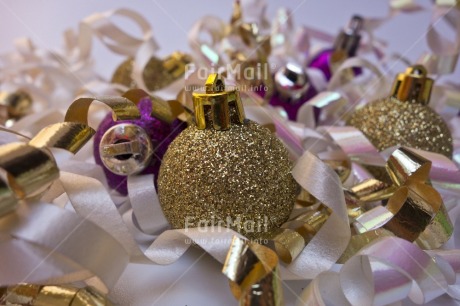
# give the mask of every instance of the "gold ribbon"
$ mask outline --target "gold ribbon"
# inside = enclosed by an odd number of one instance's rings
[[[140,116],[137,106],[138,100],[132,101],[127,98],[107,96],[108,97],[79,98],[70,105],[65,116],[65,122],[53,124],[46,127],[27,143],[11,143],[0,146],[0,168],[4,174],[0,179],[0,216],[12,211],[20,200],[30,199],[41,195],[59,176],[59,170],[55,160],[48,148],[59,148],[67,150],[74,154],[79,151],[94,134],[95,130],[88,125],[88,112],[91,104],[95,101],[100,101],[111,108],[115,120],[135,119]],[[132,99],[142,97],[138,91],[129,91],[125,94]]]
[[[45,286],[30,284],[19,284],[15,286],[0,288],[0,305],[20,305],[47,306],[51,305],[56,306],[109,306],[113,305],[105,296],[92,287],[79,288],[72,286],[65,285],[55,286],[49,285]]]
[[[268,242],[267,246],[274,250],[283,262],[289,264],[297,257],[320,229],[321,227],[327,220],[330,215],[330,211],[324,206],[320,204],[307,210],[303,209],[299,209],[293,213],[289,221],[285,223],[278,229],[267,234]]]
[[[230,279],[230,285],[232,293],[239,301],[239,305],[260,305],[273,306],[284,305],[283,301],[282,288],[278,272],[278,257],[271,249],[256,243],[252,243],[240,238],[234,236],[224,264],[222,272]]]
[[[141,74],[143,75],[137,77],[142,79],[144,84],[136,84],[136,83],[132,76],[134,72],[135,58],[129,58],[121,63],[115,71],[110,82],[123,85],[129,88],[135,88],[144,85],[147,90],[152,91],[156,91],[165,88],[181,78],[185,74],[187,65],[192,61],[189,55],[177,51],[162,59],[152,56],[150,58],[144,66]]]
[[[327,221],[331,213],[330,209],[323,205],[307,191],[302,189],[298,197],[296,202],[299,207],[292,212],[289,220],[283,224],[280,228],[269,233],[264,238],[268,239],[267,246],[274,250],[284,263],[289,264],[297,257],[321,228],[323,224]],[[342,183],[346,181],[351,173],[351,161],[345,156],[341,155],[342,159],[332,159],[328,158],[322,161],[332,168],[339,177]],[[361,208],[356,204],[353,206],[349,206],[348,212],[349,216],[354,214],[357,215],[361,214]]]
[[[358,216],[353,224],[357,235],[353,236],[348,247],[340,261],[344,262],[372,240],[385,236],[393,235],[418,244],[422,249],[435,249],[443,245],[452,235],[453,227],[439,192],[430,185],[429,175],[432,162],[406,148],[402,147],[393,152],[386,164],[386,169],[391,180],[392,186],[374,179],[367,180],[346,191],[347,204],[351,202],[356,203],[365,209],[366,204],[383,200],[384,205],[375,207]]]
[[[391,181],[391,185],[376,179],[368,179],[344,191],[350,222],[353,226],[355,234],[351,239],[348,247],[338,262],[344,262],[359,250],[373,240],[387,236],[396,236],[412,242],[415,241],[422,249],[435,249],[443,245],[452,235],[453,227],[439,193],[430,185],[429,176],[431,165],[430,161],[402,146],[392,154],[386,164],[386,171]],[[331,211],[310,195],[306,199],[304,194],[303,207],[294,211],[289,221],[283,224],[281,228],[271,232],[265,237],[269,240],[267,246],[274,250],[282,261],[289,264],[297,257],[329,218]],[[377,201],[382,201],[383,205],[374,206]]]

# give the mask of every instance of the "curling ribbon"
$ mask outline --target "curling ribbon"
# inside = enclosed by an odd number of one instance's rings
[[[347,194],[351,197],[353,202],[363,203],[389,199],[384,207],[378,206],[364,213],[356,218],[353,225],[356,232],[361,234],[382,228],[401,238],[412,242],[416,241],[419,246],[425,249],[439,248],[449,239],[453,231],[453,226],[448,215],[440,194],[434,188],[429,185],[429,174],[431,166],[431,162],[419,155],[405,148],[399,148],[393,152],[386,164],[386,168],[394,186],[385,184],[374,179],[367,180],[349,189]],[[352,237],[348,251],[341,259],[345,260],[350,254],[350,249],[356,250],[363,241],[361,237]],[[369,234],[365,235],[370,238]]]
[[[79,288],[67,285],[55,286],[43,286],[31,284],[19,284],[15,286],[0,288],[0,304],[24,306],[27,305],[38,305],[73,306],[112,306],[113,304],[102,294],[92,287]]]
[[[81,58],[87,58],[91,50],[91,42],[92,36],[98,37],[103,44],[109,49],[117,54],[129,56],[134,56],[143,44],[150,44],[154,50],[158,49],[158,46],[154,39],[151,28],[147,20],[141,14],[129,9],[116,9],[116,10],[99,13],[94,14],[85,18],[80,24],[80,30],[78,38],[79,49]],[[119,27],[111,20],[114,17],[124,17],[135,23],[140,29],[142,33],[142,37],[134,37]]]
[[[27,143],[14,143],[6,144],[0,147],[0,166],[7,174],[7,180],[1,179],[0,184],[1,203],[0,208],[0,215],[9,212],[14,208],[18,201],[36,196],[44,192],[58,176],[59,171],[55,161],[48,148],[60,148],[75,154],[90,139],[95,132],[88,124],[87,116],[90,105],[94,101],[100,101],[112,109],[114,118],[125,119],[134,119],[140,116],[136,104],[124,97],[97,97],[93,98],[80,98],[73,102],[66,113],[65,122],[53,124],[44,128]]]
[[[278,306],[284,305],[280,278],[278,274],[278,258],[274,252],[268,248],[258,244],[249,242],[248,241],[237,237],[233,237],[222,271],[230,280],[230,286],[233,294],[239,301],[239,305],[255,305]]]
[[[335,125],[343,121],[347,113],[355,106],[377,98],[383,97],[388,91],[389,85],[380,68],[365,59],[355,57],[346,60],[338,67],[328,84],[325,90],[319,93],[301,106],[297,116],[297,122],[304,124],[310,128],[314,128],[319,125]],[[369,70],[375,77],[360,81],[362,83],[352,82],[347,82],[343,85],[344,79],[351,69],[356,67],[365,68]],[[319,110],[321,113],[316,123],[315,121],[315,110]]]
[[[460,271],[459,266],[459,250],[444,251],[440,250],[430,254],[421,250],[415,245],[403,239],[395,237],[386,237],[372,242],[344,264],[338,272],[327,271],[317,276],[302,293],[298,301],[297,306],[308,305],[386,305],[401,301],[408,297],[416,304],[425,304],[446,293],[455,299],[459,299],[456,277]]]
[[[6,215],[0,219],[0,233],[7,237],[0,241],[0,249],[2,253],[2,262],[0,266],[0,286],[9,286],[24,282],[44,284],[68,283],[82,281],[96,287],[105,293],[117,282],[128,262],[129,258],[125,249],[109,234],[93,223],[84,219],[72,212],[46,203],[38,202],[36,203],[20,203],[15,211]]]
[[[92,39],[96,36],[110,51],[136,59],[135,63],[140,72],[133,75],[138,82],[139,86],[145,86],[142,76],[142,72],[146,63],[139,63],[144,59],[149,59],[158,50],[158,46],[154,39],[150,25],[141,15],[130,9],[118,9],[112,11],[97,13],[87,17],[80,22],[78,32],[69,29],[64,32],[64,50],[51,51],[36,47],[32,40],[26,38],[18,39],[15,43],[17,52],[1,55],[0,59],[3,65],[0,75],[2,86],[11,89],[21,88],[29,92],[38,103],[34,103],[35,112],[46,108],[51,101],[55,104],[59,101],[70,99],[82,91],[114,93],[120,85],[110,85],[93,71],[93,61],[91,57]],[[141,29],[141,35],[137,37],[126,32],[113,21],[113,17],[122,17],[129,20]],[[165,61],[164,65],[171,65]]]
[[[460,53],[460,10],[457,3],[457,7],[451,0],[448,6],[446,1],[436,1],[437,6],[433,14],[432,21],[429,27],[427,35],[427,41],[428,45],[431,50],[431,53],[426,53],[419,58],[418,62],[425,66],[430,74],[443,75],[452,73],[455,69]],[[448,25],[452,27],[455,33],[455,41],[450,41],[435,29],[436,24],[442,19],[446,20]]]
[[[2,189],[0,231],[9,234],[10,239],[0,242],[0,247],[8,249],[3,259],[4,264],[9,262],[8,267],[2,265],[0,276],[0,285],[11,285],[28,279],[37,282],[46,282],[50,280],[68,282],[87,280],[106,292],[117,280],[128,261],[127,253],[122,245],[98,227],[70,212],[44,203],[35,203],[31,202],[45,192],[60,175],[56,162],[49,149],[54,148],[63,149],[75,154],[90,138],[95,132],[88,124],[87,116],[90,104],[97,100],[112,108],[114,119],[132,119],[140,116],[135,103],[123,97],[97,97],[95,98],[82,98],[75,100],[66,113],[65,122],[53,124],[44,128],[27,143],[14,142],[0,146],[0,166],[7,173],[6,181],[2,180]],[[44,270],[40,267],[43,262],[38,261],[40,256],[27,262],[36,266],[23,265],[19,270],[14,250],[20,248],[29,248],[24,253],[41,254],[31,249],[29,242],[53,251],[44,258],[50,257],[54,253],[63,255],[74,263],[69,267],[58,260],[51,261],[59,268]],[[101,256],[87,256],[87,251],[93,247],[103,247],[104,251],[115,254]],[[11,268],[17,268],[15,272],[7,272]],[[42,231],[36,230],[42,227]]]
[[[208,68],[212,71],[225,69],[228,78],[242,85],[241,88],[245,88],[248,83],[252,86],[242,75],[242,69],[247,65],[253,65],[259,75],[258,79],[267,89],[264,96],[265,101],[268,101],[271,96],[273,90],[273,86],[268,65],[268,57],[271,51],[270,39],[268,31],[268,23],[265,18],[265,12],[266,4],[264,0],[249,0],[247,1],[235,1],[233,13],[230,23],[226,23],[219,18],[212,16],[206,16],[201,19],[193,26],[188,35],[189,44],[198,63]],[[203,40],[204,36],[209,36],[212,40],[209,42]],[[188,71],[192,72],[193,68]]]
[[[235,53],[236,50],[244,56],[242,50],[249,54],[255,54],[256,52],[248,47],[251,39],[247,27],[252,24],[256,24],[261,29],[268,27],[268,23],[265,18],[266,4],[264,0],[249,0],[245,1],[235,1],[233,13],[230,23],[225,22],[219,18],[214,16],[205,16],[195,23],[189,32],[188,37],[188,41],[194,56],[200,64],[207,66],[219,66],[231,61],[234,55],[224,59],[226,53]],[[210,37],[210,42],[202,39],[206,36]],[[262,44],[262,48],[268,48],[267,44]],[[267,56],[269,50],[264,50]]]

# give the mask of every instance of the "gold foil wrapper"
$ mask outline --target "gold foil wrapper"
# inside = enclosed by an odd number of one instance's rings
[[[44,286],[31,284],[19,284],[15,286],[0,288],[0,305],[31,306],[111,306],[112,304],[104,295],[92,287],[79,288],[68,285],[53,286],[51,285]]]
[[[170,124],[175,120],[185,111],[183,107],[180,102],[173,100],[165,101],[159,97],[151,95],[141,89],[131,89],[121,95],[131,101],[137,105],[141,99],[145,98],[149,98],[152,103],[152,107],[151,116]]]
[[[31,112],[33,102],[32,97],[25,91],[20,89],[13,92],[0,92],[0,124],[8,126],[13,122],[23,117]]]
[[[142,75],[145,85],[149,91],[155,91],[166,87],[182,77],[185,73],[187,64],[191,63],[192,59],[189,55],[179,52],[175,52],[163,59],[155,57],[151,57],[144,68]],[[135,83],[132,77],[133,72],[134,58],[129,58],[121,63],[114,73],[111,82],[121,84],[130,88],[135,88],[138,84]]]
[[[38,148],[43,148],[52,147],[64,149],[74,154],[79,151],[94,134],[96,132],[90,127],[82,123],[64,122],[63,123],[51,125],[46,127],[39,132],[29,143],[31,145]]]
[[[244,306],[256,305],[277,306],[284,305],[282,292],[281,281],[278,274],[278,257],[272,250],[264,246],[236,237],[234,237],[231,245],[222,271],[229,279],[232,292],[239,301],[239,305]]]
[[[268,246],[275,251],[283,262],[289,264],[297,257],[316,234],[327,220],[330,215],[330,211],[321,204],[317,209],[303,212],[292,218],[281,226],[282,227],[269,233],[266,238],[269,239]]]
[[[393,185],[389,185],[374,179],[367,180],[345,191],[347,203],[363,207],[366,203],[384,200],[384,207],[378,205],[355,218],[354,228],[358,235],[353,236],[348,248],[342,257],[343,261],[351,256],[362,247],[371,241],[389,233],[393,235],[410,241],[414,241],[424,249],[435,249],[443,245],[452,235],[453,227],[439,193],[430,184],[429,177],[431,162],[407,148],[401,147],[393,152],[386,164],[386,169]]]

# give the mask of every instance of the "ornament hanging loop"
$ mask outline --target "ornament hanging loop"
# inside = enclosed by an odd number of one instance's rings
[[[391,96],[401,101],[405,102],[409,102],[418,103],[423,105],[427,105],[430,99],[433,83],[433,79],[427,77],[427,71],[425,67],[421,65],[414,65],[407,68],[405,72],[398,74],[393,85]]]
[[[238,90],[233,87],[226,87],[224,80],[220,74],[210,74],[205,84],[205,90],[197,91],[193,92],[193,99],[197,129],[205,129],[211,127],[217,130],[227,130],[231,128],[231,124],[243,124],[245,117],[244,111]]]

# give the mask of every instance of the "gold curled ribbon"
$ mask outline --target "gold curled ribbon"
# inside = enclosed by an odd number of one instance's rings
[[[452,236],[453,228],[440,194],[430,184],[429,175],[431,167],[430,161],[406,148],[402,147],[393,152],[388,160],[385,168],[391,183],[382,182],[376,179],[368,179],[344,191],[350,222],[353,226],[354,233],[347,248],[339,261],[343,263],[363,247],[375,239],[388,236],[396,236],[412,242],[415,241],[422,249],[435,249],[443,245]],[[289,221],[267,235],[268,242],[267,246],[274,250],[283,262],[289,264],[297,257],[329,218],[331,211],[306,192],[302,201],[304,207],[293,212]],[[384,205],[376,205],[380,200]],[[333,163],[329,165],[336,170]]]
[[[154,56],[151,57],[143,68],[142,76],[146,89],[150,91],[156,91],[165,88],[182,77],[186,71],[186,66],[192,62],[191,56],[177,51],[164,58],[160,59]],[[129,58],[122,62],[115,71],[111,79],[111,83],[121,84],[129,88],[139,87],[140,84],[136,84],[136,83],[132,76],[134,72],[135,58]]]
[[[289,264],[297,257],[320,229],[330,216],[330,210],[326,207],[320,204],[306,211],[300,208],[297,214],[293,213],[293,216],[278,229],[271,232],[267,235],[268,241],[267,246],[274,250],[282,262]]]
[[[440,6],[447,6],[451,7],[456,6],[459,10],[460,8],[460,1],[458,0],[436,0],[436,4]]]
[[[46,306],[50,305],[57,306],[112,306],[113,304],[101,293],[92,287],[79,288],[67,285],[61,285],[57,286],[49,285],[45,286],[30,284],[19,284],[15,286],[0,288],[0,305],[17,305]]]
[[[183,121],[182,115],[186,112],[185,108],[179,101],[175,100],[170,100],[166,101],[161,98],[157,96],[151,95],[141,89],[130,89],[121,96],[137,104],[142,98],[148,98],[151,100],[152,104],[151,116],[156,118],[169,124],[171,124],[174,120],[179,119]]]
[[[384,200],[384,205],[375,207],[365,212],[356,218],[353,225],[357,235],[353,236],[348,247],[341,260],[345,261],[353,255],[361,248],[373,240],[383,236],[393,235],[418,244],[422,249],[435,249],[443,245],[452,235],[453,227],[439,192],[430,185],[429,175],[432,162],[406,148],[402,147],[393,152],[386,164],[386,169],[391,180],[392,186],[374,179],[366,180],[347,190],[345,194],[348,199],[347,203],[352,202],[362,206],[377,201]]]
[[[230,285],[232,293],[239,301],[239,305],[256,305],[277,306],[284,305],[283,300],[282,288],[278,272],[278,257],[271,249],[256,243],[252,243],[246,240],[234,236],[224,264],[222,272],[230,279]]]
[[[274,250],[284,263],[289,264],[297,257],[321,228],[323,224],[327,221],[331,213],[330,209],[323,205],[313,196],[307,191],[302,189],[296,201],[297,205],[301,207],[293,211],[289,220],[283,224],[280,228],[268,233],[265,237],[268,241],[267,246]],[[351,173],[351,161],[341,154],[339,159],[328,158],[322,161],[332,168],[339,177],[342,184],[346,181]],[[357,204],[352,207],[348,206],[348,212],[349,216],[358,215],[362,213],[361,208]]]
[[[21,118],[30,113],[32,108],[33,100],[31,96],[26,90],[19,89],[14,92],[0,92],[0,124],[7,126],[9,126],[15,121]]]
[[[16,208],[18,201],[32,198],[41,195],[59,176],[59,170],[55,160],[48,148],[56,148],[64,149],[74,154],[79,151],[94,134],[95,130],[88,125],[88,113],[90,105],[95,101],[100,101],[112,109],[114,119],[134,119],[140,116],[136,103],[124,97],[108,97],[80,98],[74,101],[69,107],[65,116],[65,122],[49,125],[43,129],[27,143],[20,142],[7,144],[0,146],[0,217]]]

